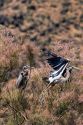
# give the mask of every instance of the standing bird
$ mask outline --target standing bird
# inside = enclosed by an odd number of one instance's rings
[[[27,65],[25,66],[24,66],[17,79],[16,86],[17,88],[21,89],[25,89],[29,78],[29,73],[28,75],[29,70],[29,66]]]

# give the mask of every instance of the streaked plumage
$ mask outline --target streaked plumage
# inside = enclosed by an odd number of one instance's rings
[[[28,81],[28,70],[29,66],[27,65],[28,66],[24,66],[17,79],[16,83],[16,87],[20,89],[25,89]]]

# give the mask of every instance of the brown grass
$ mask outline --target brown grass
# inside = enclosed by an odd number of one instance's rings
[[[44,1],[46,0],[31,0],[30,3],[22,3],[22,0],[7,0],[4,5],[0,9],[0,14],[6,17],[11,21],[11,20],[14,15],[18,17],[21,13],[24,17],[23,23],[17,27],[13,24],[8,23],[7,27],[0,26],[0,118],[0,125],[3,123],[5,125],[27,125],[25,124],[32,125],[82,125],[83,123],[83,83],[83,71],[79,71],[73,70],[71,82],[67,83],[57,84],[48,90],[44,92],[43,97],[44,100],[42,104],[40,103],[39,98],[43,90],[46,89],[46,83],[42,79],[43,77],[48,76],[50,71],[52,70],[51,68],[44,59],[41,50],[42,47],[46,47],[58,55],[62,56],[71,60],[73,65],[77,66],[83,69],[83,48],[82,44],[83,39],[82,30],[82,0],[77,1],[73,0],[70,2],[62,0],[60,2],[52,0]],[[25,90],[21,93],[15,89],[16,80],[19,73],[23,66],[30,63],[30,59],[34,67],[31,70],[31,75],[29,81]],[[32,58],[28,55],[31,54]]]

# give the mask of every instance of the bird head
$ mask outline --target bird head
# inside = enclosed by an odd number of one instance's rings
[[[30,66],[28,65],[24,66],[23,67],[23,71],[28,71],[30,68]]]

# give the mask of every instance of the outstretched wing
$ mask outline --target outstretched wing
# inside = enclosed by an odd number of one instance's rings
[[[68,60],[63,58],[64,57],[60,57],[54,54],[55,53],[50,53],[49,59],[48,57],[47,59],[48,63],[54,70],[58,70],[61,66],[67,64],[69,61]]]

